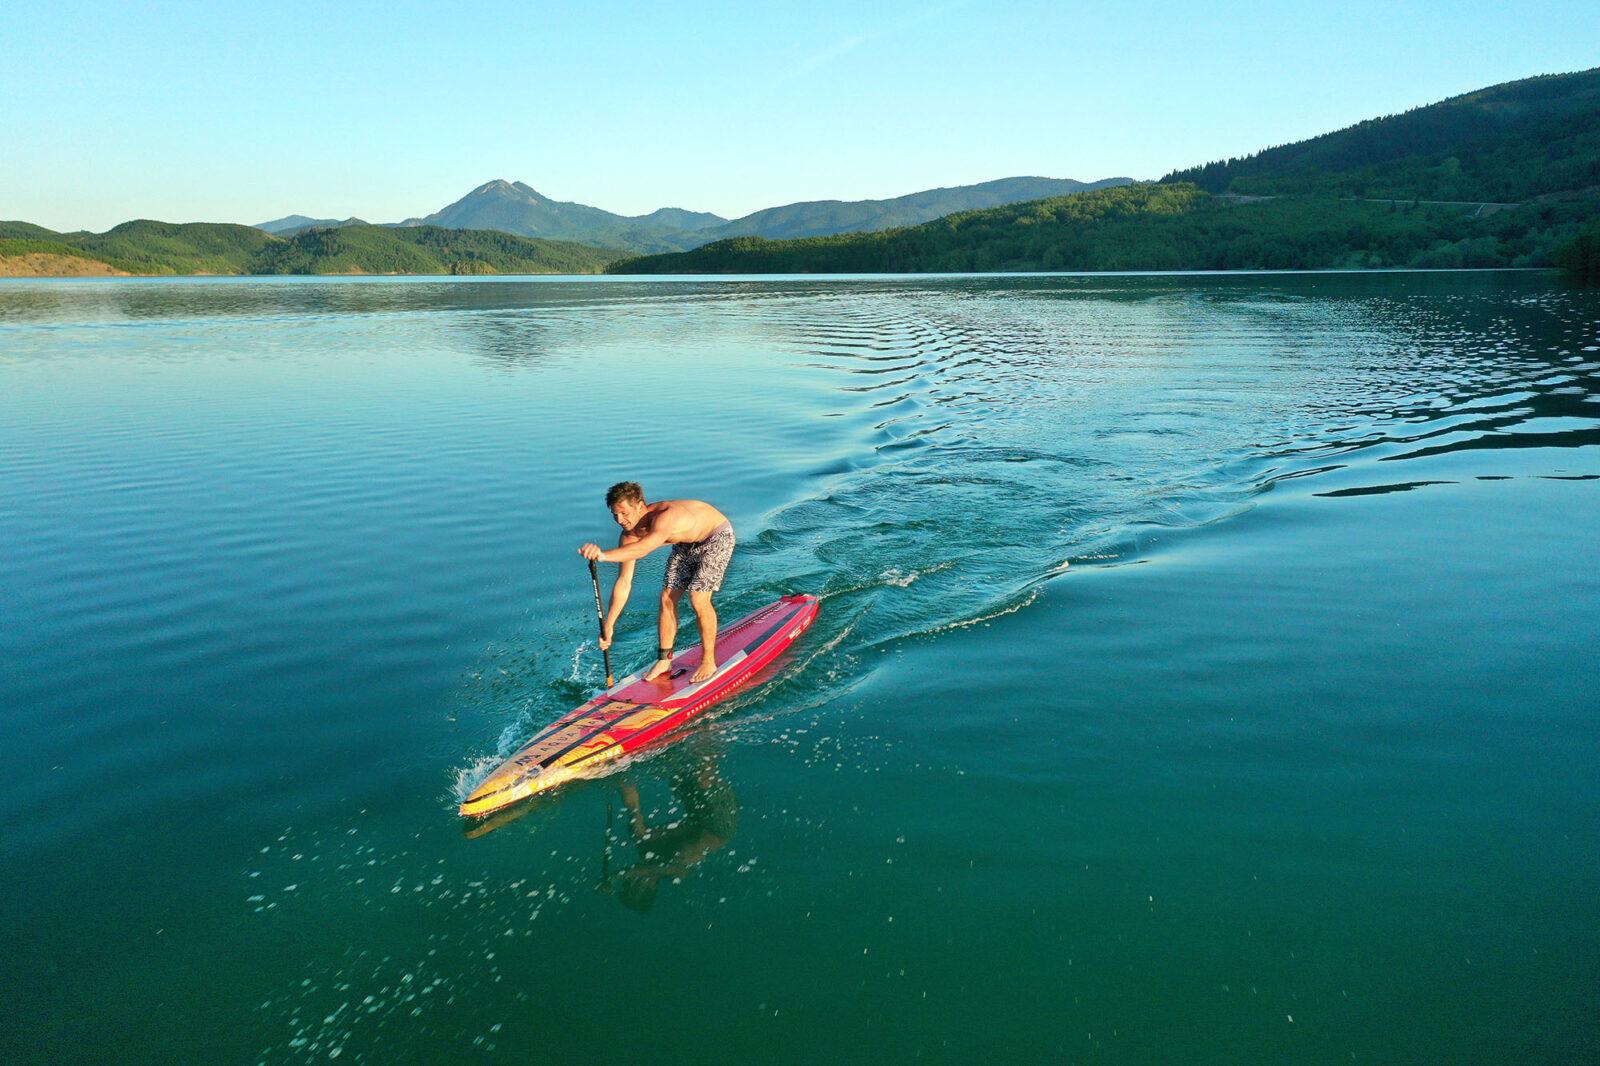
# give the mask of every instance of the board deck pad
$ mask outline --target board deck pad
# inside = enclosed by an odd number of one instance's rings
[[[720,630],[717,640],[719,668],[707,681],[696,683],[691,678],[701,661],[702,650],[698,643],[675,654],[667,674],[653,682],[642,679],[648,667],[620,680],[604,694],[580,706],[545,728],[489,775],[459,806],[463,816],[482,816],[581,775],[587,775],[606,762],[669,736],[703,711],[747,683],[811,624],[821,606],[815,596],[799,594],[785,597]]]

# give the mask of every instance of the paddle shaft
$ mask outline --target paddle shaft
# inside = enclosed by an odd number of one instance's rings
[[[597,615],[599,623],[599,635],[601,640],[605,640],[605,623],[604,610],[598,577],[598,572],[596,562],[590,559],[589,566],[594,592]],[[613,685],[613,677],[608,647],[602,647],[606,677],[606,686],[608,690]]]

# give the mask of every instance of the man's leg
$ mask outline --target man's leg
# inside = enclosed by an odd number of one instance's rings
[[[718,619],[712,603],[712,591],[691,590],[690,595],[691,604],[696,614],[703,648],[700,666],[690,680],[697,682],[704,681],[713,675],[717,669],[716,652],[716,640],[718,625]]]
[[[667,649],[666,657],[659,657],[645,676],[644,680],[654,680],[666,674],[671,666],[671,655],[670,650],[674,644],[678,627],[677,604],[683,593],[683,588],[668,588],[662,590],[660,598],[660,611],[658,619],[658,649]]]

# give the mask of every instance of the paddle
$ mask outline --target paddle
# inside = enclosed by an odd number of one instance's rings
[[[605,630],[604,611],[598,577],[596,561],[590,560],[589,565],[595,598],[600,638],[604,640]],[[602,648],[606,676],[606,685],[607,691],[613,685],[613,677],[608,648]]]

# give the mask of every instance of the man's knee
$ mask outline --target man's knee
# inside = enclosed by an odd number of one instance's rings
[[[662,609],[666,611],[674,611],[683,593],[682,589],[664,588],[660,595],[660,604]]]
[[[714,611],[712,604],[712,591],[691,591],[689,595],[692,606],[697,614],[703,614]]]

